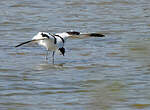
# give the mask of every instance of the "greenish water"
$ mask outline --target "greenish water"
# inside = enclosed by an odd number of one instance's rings
[[[86,0],[81,1],[79,0],[63,0],[59,1],[49,0],[28,0],[16,1],[5,0],[0,2],[0,54],[0,110],[70,110],[142,110],[149,110],[150,108],[150,44],[149,46],[150,38],[150,1],[146,0],[112,0],[108,1],[104,0],[92,0],[94,1]],[[66,54],[64,57],[59,55],[56,56],[56,64],[52,66],[51,61],[47,62],[45,60],[45,49],[41,47],[29,45],[18,48],[14,48],[15,45],[23,41],[30,40],[38,31],[43,31],[55,33],[56,32],[64,32],[70,30],[76,30],[82,32],[100,32],[105,34],[106,38],[99,38],[69,39],[66,43]]]

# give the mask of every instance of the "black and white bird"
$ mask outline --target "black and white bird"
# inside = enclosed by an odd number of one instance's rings
[[[66,41],[66,39],[67,39],[72,36],[87,35],[93,37],[104,37],[104,35],[102,34],[97,33],[83,34],[79,33],[81,32],[73,31],[68,31],[70,32],[66,32],[53,34],[45,32],[40,32],[32,38],[33,39],[22,43],[19,43],[21,44],[15,46],[15,47],[19,47],[25,44],[33,42],[34,43],[36,43],[46,48],[47,51],[46,56],[46,61],[48,58],[49,51],[52,51],[52,61],[54,65],[54,56],[56,51],[60,51],[60,52],[64,57],[65,51],[64,45]]]

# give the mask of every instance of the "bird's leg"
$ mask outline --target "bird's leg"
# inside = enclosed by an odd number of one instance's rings
[[[54,59],[55,51],[53,51],[52,55],[53,65],[54,63]]]
[[[46,60],[48,60],[49,51],[47,49],[46,54]]]

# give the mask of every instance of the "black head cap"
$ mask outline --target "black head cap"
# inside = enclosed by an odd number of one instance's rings
[[[65,48],[61,47],[63,48],[59,48],[59,49],[63,56],[64,56],[65,52]]]
[[[74,35],[80,35],[80,32],[74,31],[70,31],[66,33],[69,33],[67,34]]]

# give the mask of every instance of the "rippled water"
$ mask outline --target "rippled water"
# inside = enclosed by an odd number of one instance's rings
[[[139,109],[146,110],[150,110],[150,46],[149,44],[150,40],[149,36],[150,36],[150,0],[91,0],[63,0],[59,1],[49,0],[26,0],[16,1],[4,0],[0,2],[0,54],[0,110],[51,110],[120,110],[135,110]],[[100,32],[105,34],[106,38],[93,38],[95,37],[80,39],[69,39],[66,43],[66,56],[57,55],[55,65],[45,61],[45,49],[38,46],[27,45],[20,48],[14,48],[15,45],[23,41],[31,39],[37,32],[42,31],[53,32],[51,33],[68,31],[69,30],[76,30],[82,32]]]

